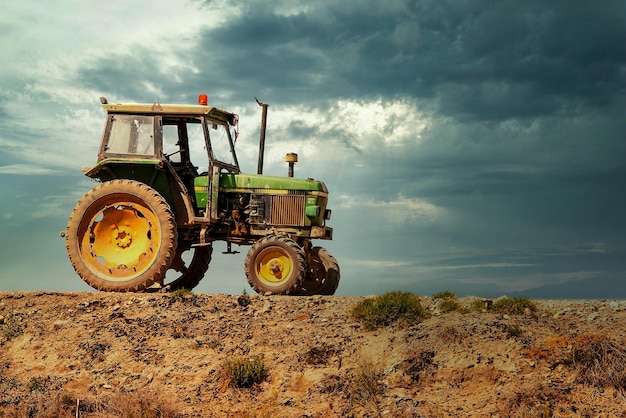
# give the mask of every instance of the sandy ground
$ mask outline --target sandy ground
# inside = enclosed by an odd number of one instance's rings
[[[418,324],[399,324],[368,332],[349,313],[362,297],[294,297],[191,294],[124,294],[102,293],[0,292],[0,416],[43,416],[54,407],[68,416],[123,416],[105,407],[114,398],[128,403],[142,402],[158,416],[201,417],[544,417],[626,417],[626,374],[620,366],[610,371],[613,380],[590,379],[590,368],[571,361],[580,341],[600,341],[605,356],[619,361],[626,338],[626,301],[535,301],[538,311],[512,316],[487,312],[441,313],[436,300],[424,297],[421,302],[431,315]],[[268,372],[266,380],[250,389],[230,386],[223,367],[229,360],[262,355]],[[468,306],[473,298],[463,298],[460,302]]]

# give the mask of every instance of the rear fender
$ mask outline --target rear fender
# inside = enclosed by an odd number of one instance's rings
[[[177,225],[190,225],[195,216],[192,198],[175,170],[167,160],[142,160],[114,159],[110,158],[102,160],[95,166],[85,170],[85,175],[103,182],[115,179],[127,179],[139,181],[151,187],[164,197],[174,214]]]

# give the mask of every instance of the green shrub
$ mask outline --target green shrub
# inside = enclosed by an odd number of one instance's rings
[[[20,317],[17,316],[11,311],[7,317],[0,324],[0,335],[5,341],[9,341],[23,334],[24,328]]]
[[[526,309],[528,309],[533,312],[537,310],[537,308],[535,304],[527,298],[521,297],[512,298],[504,297],[494,302],[489,310],[492,311],[503,314],[514,315],[520,315],[525,313]]]
[[[456,299],[457,297],[454,293],[448,290],[444,290],[446,291],[439,292],[433,295],[433,299]]]
[[[461,310],[461,306],[456,299],[443,299],[439,304],[439,308],[440,312],[444,313],[449,312],[459,311]]]
[[[403,321],[407,323],[415,323],[426,317],[427,313],[421,304],[418,297],[408,292],[394,291],[383,295],[365,299],[361,302],[352,308],[351,314],[353,318],[362,323],[366,329],[371,330],[375,329],[381,326],[387,326],[399,321]]]
[[[483,311],[488,309],[486,302],[482,299],[473,299],[470,304],[469,310],[472,311],[479,312],[483,312]]]
[[[519,337],[523,335],[523,331],[521,327],[519,325],[515,324],[509,324],[505,326],[506,335],[507,333],[507,338],[512,338]]]
[[[46,389],[47,384],[46,379],[37,377],[31,377],[27,385],[28,390],[31,392],[44,392]]]
[[[463,309],[459,303],[456,294],[448,290],[434,294],[432,297],[433,299],[438,301],[438,305],[439,311],[443,313],[452,312],[456,311],[463,312]]]
[[[225,378],[228,379],[231,385],[238,388],[248,388],[265,380],[267,376],[268,372],[262,354],[250,357],[236,357],[225,364],[224,369]]]
[[[183,298],[186,296],[191,295],[193,294],[192,290],[185,288],[180,288],[178,289],[177,289],[172,292],[172,296],[179,298]]]

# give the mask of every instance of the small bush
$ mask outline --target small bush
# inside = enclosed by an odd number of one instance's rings
[[[439,304],[439,310],[444,313],[457,311],[461,311],[461,305],[454,299],[443,299]]]
[[[24,328],[20,317],[17,316],[11,311],[8,316],[4,319],[0,325],[0,335],[4,341],[9,341],[23,334]]]
[[[43,392],[46,390],[47,386],[47,379],[36,377],[31,377],[27,385],[27,389],[31,392]]]
[[[439,292],[433,295],[433,299],[456,299],[457,297],[454,293],[448,290],[440,292]]]
[[[533,302],[526,298],[520,297],[512,298],[504,297],[496,301],[495,301],[489,310],[492,311],[503,314],[514,315],[520,315],[525,313],[527,309],[534,313],[537,309],[536,305]]]
[[[432,298],[438,301],[438,307],[440,312],[444,313],[458,311],[462,311],[462,306],[458,303],[457,296],[452,292],[448,290],[434,294]]]
[[[183,298],[188,295],[192,295],[193,294],[192,290],[185,288],[180,288],[178,289],[177,289],[172,292],[172,296],[179,298]]]
[[[470,304],[469,309],[470,311],[481,312],[488,310],[490,307],[485,300],[481,299],[473,299]]]
[[[399,321],[403,321],[407,323],[415,323],[426,317],[427,313],[421,304],[417,296],[407,292],[394,291],[372,298],[365,299],[361,302],[352,308],[351,314],[353,318],[362,323],[366,329],[371,330],[375,329],[381,326],[386,326]]]
[[[262,354],[250,357],[237,357],[229,361],[224,365],[223,372],[224,376],[232,386],[239,388],[249,388],[265,380],[269,371],[266,366]]]
[[[507,338],[514,338],[519,337],[523,335],[523,331],[521,327],[519,325],[515,324],[509,324],[505,326],[506,335],[507,333]]]

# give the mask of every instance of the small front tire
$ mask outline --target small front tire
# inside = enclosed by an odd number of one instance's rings
[[[249,285],[259,294],[277,294],[284,295],[293,294],[301,285],[305,276],[306,266],[304,250],[293,240],[285,236],[276,236],[272,235],[261,239],[254,243],[247,255],[245,262],[245,272]]]

